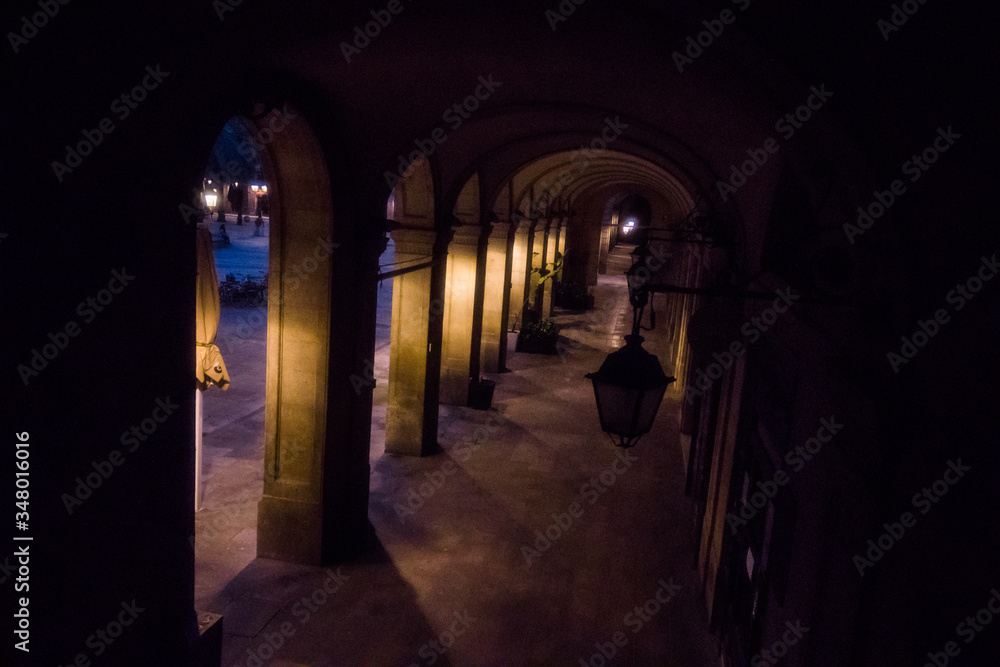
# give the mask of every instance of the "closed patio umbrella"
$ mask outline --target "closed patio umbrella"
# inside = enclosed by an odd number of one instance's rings
[[[220,350],[214,343],[218,329],[220,317],[220,302],[217,276],[212,248],[211,234],[207,228],[199,226],[196,232],[197,260],[196,303],[196,478],[195,510],[201,509],[201,483],[203,448],[202,436],[203,404],[202,392],[214,384],[224,390],[231,383]]]

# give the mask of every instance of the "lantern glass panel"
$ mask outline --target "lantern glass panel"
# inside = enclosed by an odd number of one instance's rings
[[[594,379],[595,394],[598,405],[602,429],[609,433],[631,437],[634,428],[636,407],[639,403],[640,393],[637,389],[627,388]]]
[[[648,433],[651,429],[656,415],[666,390],[666,386],[651,389],[645,392],[641,397],[641,402],[635,432],[628,437],[642,435]]]

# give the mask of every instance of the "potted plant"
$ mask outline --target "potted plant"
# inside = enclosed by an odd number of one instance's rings
[[[526,321],[518,334],[515,350],[529,353],[556,354],[557,350],[556,346],[559,335],[559,328],[551,318],[545,318],[538,320]]]

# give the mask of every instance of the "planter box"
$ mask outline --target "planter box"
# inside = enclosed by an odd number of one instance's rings
[[[552,355],[557,354],[557,347],[558,337],[547,339],[541,339],[534,337],[524,337],[519,333],[517,339],[515,349],[516,352],[522,352],[540,354],[548,354]]]
[[[480,410],[486,410],[490,409],[495,388],[495,381],[485,379],[478,381],[470,381],[468,403],[468,407]]]

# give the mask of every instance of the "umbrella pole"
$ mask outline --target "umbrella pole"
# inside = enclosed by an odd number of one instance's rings
[[[195,439],[196,449],[195,474],[195,511],[200,511],[202,503],[202,474],[203,452],[203,398],[201,389],[196,389]]]

